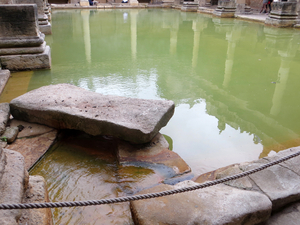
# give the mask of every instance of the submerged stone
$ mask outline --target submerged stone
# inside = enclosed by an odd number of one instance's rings
[[[53,85],[45,86],[27,93],[12,100],[10,104],[11,110],[11,114],[17,119],[42,124],[59,129],[71,129],[80,130],[92,135],[110,135],[131,142],[140,144],[149,142],[169,120],[173,115],[175,107],[173,101],[163,100],[147,100],[99,94],[68,84]]]
[[[123,164],[130,163],[138,162],[154,164],[159,164],[163,165],[167,167],[172,171],[167,178],[171,178],[191,172],[190,168],[184,160],[176,153],[168,149],[169,145],[168,143],[162,134],[158,133],[150,142],[144,145],[134,145],[127,142],[121,141],[118,142],[118,157],[119,163]]]

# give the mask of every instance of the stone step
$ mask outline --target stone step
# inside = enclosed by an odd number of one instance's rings
[[[6,159],[7,165],[6,163],[0,186],[0,203],[3,204],[21,203],[23,196],[28,184],[28,173],[25,169],[25,165],[23,156],[20,153],[6,149],[3,149],[3,153],[6,155]],[[0,225],[15,225],[19,223],[17,222],[21,216],[22,212],[21,210],[0,210]]]

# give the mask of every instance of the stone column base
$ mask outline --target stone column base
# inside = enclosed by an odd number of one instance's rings
[[[45,50],[43,53],[37,54],[30,54],[10,55],[4,55],[0,56],[0,61],[2,69],[7,69],[11,71],[33,70],[38,69],[50,69],[51,67],[51,54],[50,47],[46,46]]]
[[[213,14],[213,15],[224,18],[231,18],[235,17],[235,9],[229,10],[220,10],[216,9]]]
[[[52,27],[49,21],[47,25],[39,25],[39,30],[46,35],[52,34]]]
[[[198,3],[190,2],[184,2],[181,8],[181,11],[190,12],[197,12],[199,4]]]
[[[214,11],[213,15],[224,18],[233,18],[235,15],[236,7],[236,3],[234,1],[230,0],[219,0],[217,9]]]

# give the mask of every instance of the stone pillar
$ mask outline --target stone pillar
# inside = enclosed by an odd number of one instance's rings
[[[45,4],[44,0],[15,0],[15,3],[18,4],[35,4],[37,5],[38,19],[39,30],[43,33],[47,35],[52,33],[51,25],[48,20],[48,16],[45,13],[44,7],[45,9]]]
[[[253,13],[251,11],[251,7],[247,4],[247,0],[236,0],[236,13],[245,14],[249,14]]]
[[[46,46],[46,42],[44,40],[45,35],[40,32],[38,26],[37,6],[34,4],[7,4],[5,5],[0,5],[0,62],[2,69],[8,69],[13,71],[24,70],[45,69],[49,69],[51,66],[50,47]]]
[[[281,1],[272,3],[272,10],[268,17],[265,21],[265,24],[268,25],[278,27],[293,27],[297,22],[298,13],[297,12],[297,1],[295,0],[290,0],[286,2]]]
[[[220,17],[229,18],[233,18],[235,16],[236,4],[234,0],[219,0],[217,8],[214,12],[213,14],[216,16]]]

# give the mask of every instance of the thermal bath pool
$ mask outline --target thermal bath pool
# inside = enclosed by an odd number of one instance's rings
[[[173,151],[179,154],[191,168],[194,174],[198,175],[230,164],[254,160],[293,146],[300,146],[300,122],[298,118],[300,111],[299,99],[300,67],[300,30],[270,28],[260,24],[231,19],[222,19],[195,13],[188,13],[175,10],[149,9],[125,9],[123,10],[57,10],[52,13],[52,35],[46,37],[46,43],[51,46],[52,70],[13,73],[1,97],[1,102],[8,102],[16,96],[45,85],[61,83],[70,83],[98,93],[148,99],[165,99],[172,100],[176,103],[175,114],[161,132],[169,142]],[[52,201],[69,200],[78,200],[119,196],[131,193],[133,187],[127,184],[147,179],[153,173],[153,169],[134,165],[123,167],[119,165],[108,155],[87,151],[88,147],[74,146],[68,136],[53,147],[45,157],[30,173],[45,176]],[[56,224],[79,224],[91,217],[91,225],[95,219],[87,209],[62,209],[53,213]],[[112,206],[102,210],[106,219],[117,213],[123,218],[130,218],[125,212]],[[65,215],[77,215],[70,218]]]

